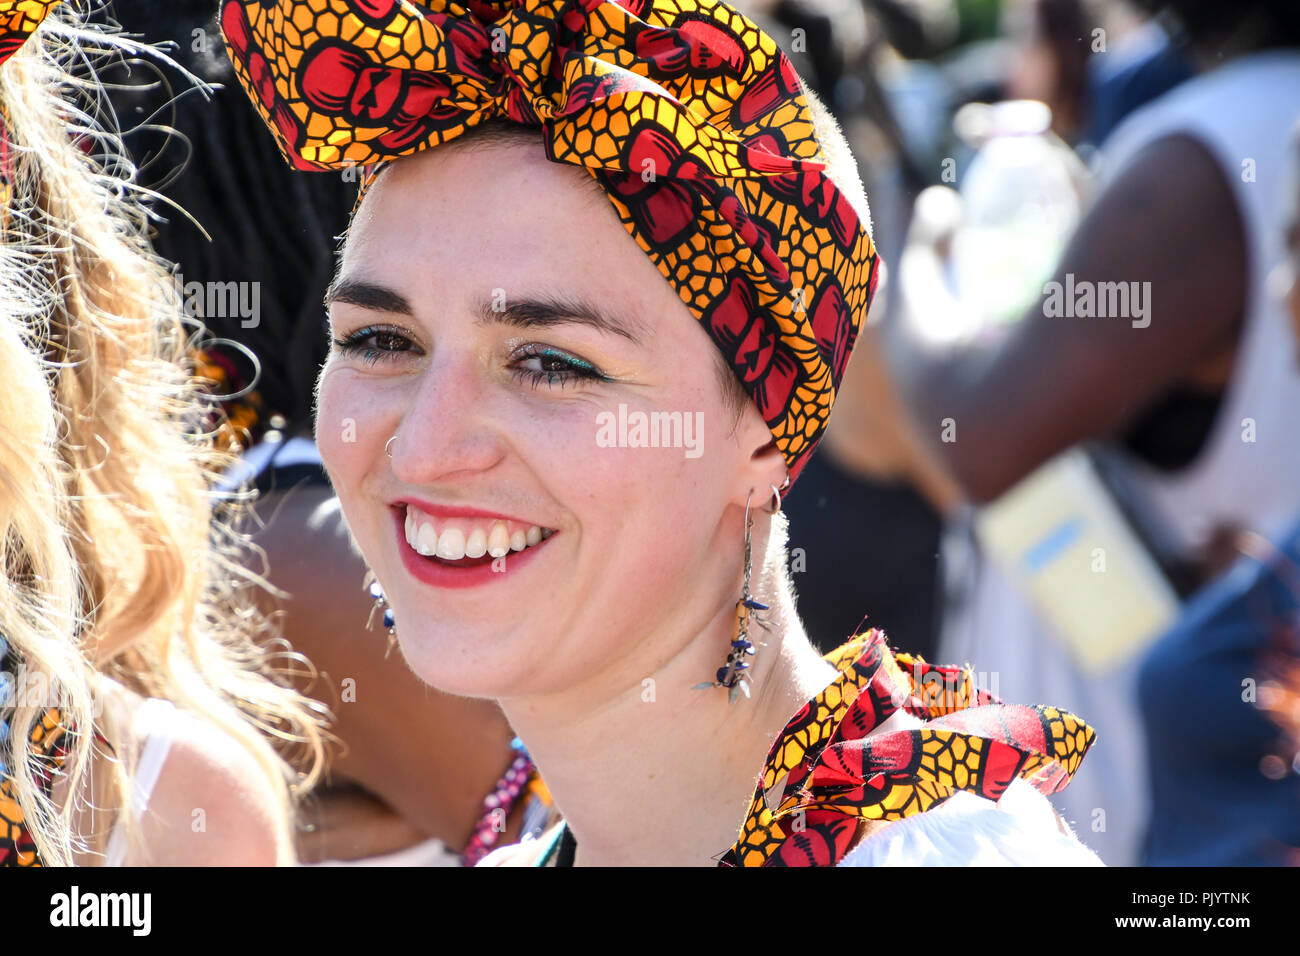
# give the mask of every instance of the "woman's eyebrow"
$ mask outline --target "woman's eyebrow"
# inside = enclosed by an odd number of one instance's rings
[[[587,301],[573,297],[534,296],[506,302],[495,299],[485,299],[479,308],[479,324],[501,323],[519,328],[548,327],[563,324],[583,324],[607,334],[618,335],[638,345],[646,334],[644,325],[605,314]],[[414,310],[404,296],[392,289],[370,281],[340,277],[331,284],[324,297],[324,304],[340,303],[383,312],[414,317]]]
[[[602,332],[620,336],[639,345],[647,330],[642,324],[606,314],[584,299],[571,297],[531,296],[512,300],[485,299],[480,305],[478,323],[483,324],[499,323],[520,328],[547,327],[564,324],[583,324]]]
[[[326,307],[334,303],[348,304],[376,311],[399,314],[413,317],[414,313],[410,304],[402,295],[387,287],[368,281],[338,277],[331,285],[324,296],[324,303]]]

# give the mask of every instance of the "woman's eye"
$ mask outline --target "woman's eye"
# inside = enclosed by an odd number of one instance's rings
[[[591,363],[553,348],[538,346],[525,346],[515,353],[512,371],[533,386],[546,385],[552,387],[585,380],[611,381]]]
[[[414,344],[408,336],[396,329],[381,327],[365,327],[343,338],[334,339],[334,344],[344,355],[358,356],[368,364],[372,365],[381,360],[393,360],[401,353],[415,350]]]

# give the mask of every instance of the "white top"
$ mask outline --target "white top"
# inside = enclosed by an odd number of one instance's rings
[[[430,839],[390,853],[351,860],[325,860],[313,863],[300,863],[301,866],[338,866],[361,867],[379,866],[400,867],[457,867],[462,866],[460,856],[445,845],[439,838]]]
[[[838,865],[856,867],[881,866],[1104,866],[1095,853],[1059,828],[1056,815],[1048,800],[1024,780],[1016,779],[997,802],[963,791],[954,795],[937,808],[893,822],[852,849]]]
[[[165,699],[149,698],[142,703],[133,716],[133,726],[137,739],[143,740],[133,780],[132,806],[130,810],[138,821],[147,809],[154,789],[171,747],[174,705]],[[124,824],[120,819],[114,826],[107,849],[105,865],[117,867],[124,864],[127,848]]]

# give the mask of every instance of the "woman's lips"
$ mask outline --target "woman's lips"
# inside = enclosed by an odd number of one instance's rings
[[[410,547],[423,556],[435,556],[449,562],[485,557],[500,558],[512,552],[521,552],[551,535],[554,531],[535,524],[482,512],[449,512],[445,510],[434,512],[407,501],[404,528],[405,540]]]
[[[491,523],[470,511],[467,517],[433,516],[406,503],[391,506],[403,564],[418,581],[440,588],[466,588],[482,586],[506,577],[531,561],[537,552],[543,549],[556,532],[536,526],[525,526],[510,519],[493,519]],[[430,526],[436,531],[436,546],[430,548],[430,532],[424,529]],[[435,553],[422,555],[412,541],[419,545],[422,533],[424,549]],[[504,534],[508,549],[501,554]],[[485,546],[489,538],[493,545],[490,552]]]

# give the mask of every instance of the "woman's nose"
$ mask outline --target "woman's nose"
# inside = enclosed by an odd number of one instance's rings
[[[501,460],[504,446],[498,428],[493,425],[490,398],[491,387],[480,365],[471,356],[445,353],[432,360],[423,373],[390,447],[392,469],[397,479],[411,485],[430,484],[462,474],[469,475],[487,470]]]

